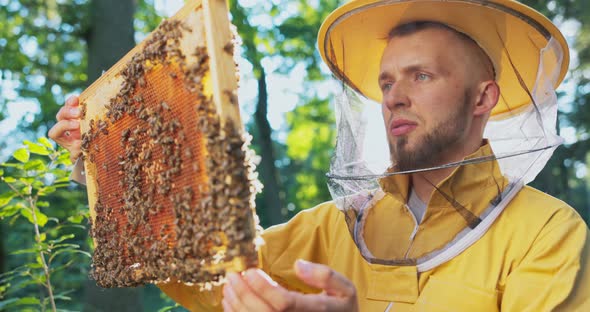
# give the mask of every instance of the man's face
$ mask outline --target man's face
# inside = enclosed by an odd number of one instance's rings
[[[468,52],[464,47],[465,43],[448,30],[434,28],[422,30],[412,34],[391,39],[382,56],[379,84],[383,93],[382,111],[388,138],[392,160],[399,171],[429,167],[455,161],[468,134],[471,124],[472,106],[471,85],[466,60]]]

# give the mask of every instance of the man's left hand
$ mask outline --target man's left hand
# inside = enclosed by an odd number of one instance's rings
[[[355,286],[350,281],[337,272],[324,265],[298,260],[295,265],[295,270],[297,277],[310,286],[324,290],[319,294],[304,294],[288,290],[280,286],[261,270],[257,269],[249,269],[243,275],[228,273],[228,281],[223,290],[224,298],[222,302],[224,311],[236,312],[247,311],[265,312],[272,311],[358,311],[358,305]]]

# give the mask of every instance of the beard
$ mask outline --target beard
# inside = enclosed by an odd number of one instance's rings
[[[423,136],[418,138],[414,148],[408,147],[408,136],[403,136],[399,137],[393,142],[389,141],[391,157],[396,171],[403,171],[428,168],[442,165],[441,160],[444,153],[455,146],[464,134],[469,116],[469,110],[471,102],[471,98],[469,92],[465,92],[461,105],[444,120],[440,121],[431,132],[427,133]]]

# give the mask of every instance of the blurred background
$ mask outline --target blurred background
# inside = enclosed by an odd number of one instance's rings
[[[334,0],[229,0],[231,16],[241,38],[239,68],[241,75],[239,99],[246,128],[254,136],[253,147],[262,158],[258,170],[264,188],[257,198],[257,212],[264,227],[283,222],[299,211],[330,199],[325,178],[335,140],[335,117],[329,100],[341,88],[321,62],[316,46],[317,31],[326,15],[345,1]],[[174,14],[183,4],[184,0],[0,0],[0,160],[5,168],[18,161],[24,140],[34,141],[46,135],[55,122],[56,113],[69,95],[78,94],[138,43],[165,18]],[[565,35],[571,48],[570,72],[559,91],[559,132],[565,141],[532,185],[569,203],[588,221],[590,217],[590,177],[588,173],[590,112],[586,105],[590,100],[590,3],[586,0],[523,1],[554,21]],[[68,234],[67,241],[77,247],[56,263],[65,266],[51,275],[52,286],[61,296],[56,298],[57,309],[92,311],[181,311],[154,286],[131,289],[105,290],[97,288],[89,278],[90,260],[85,252],[91,252],[91,243],[86,233],[87,201],[85,188],[70,182],[46,195],[37,212],[60,226],[44,229],[49,237],[58,238]],[[26,212],[16,213],[21,209],[8,184],[0,183],[0,241],[0,310],[31,311],[52,309],[47,299],[44,275],[35,273],[40,268],[38,252],[21,252],[27,246],[37,246],[40,241]],[[30,142],[25,144],[33,158],[42,155],[32,151]],[[80,225],[65,229],[62,221]],[[17,272],[20,278],[8,278]]]

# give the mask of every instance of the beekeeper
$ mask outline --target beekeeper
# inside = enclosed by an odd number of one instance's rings
[[[423,0],[405,1],[353,0],[335,10],[320,27],[318,44],[321,56],[336,77],[347,87],[336,99],[338,142],[328,177],[333,201],[299,213],[290,222],[269,228],[262,234],[265,242],[260,251],[261,269],[251,269],[242,274],[229,274],[225,287],[206,292],[174,282],[159,285],[164,292],[190,310],[272,311],[590,311],[590,241],[588,228],[576,211],[563,202],[526,185],[537,175],[561,141],[555,133],[557,102],[555,90],[565,76],[569,61],[568,47],[560,31],[548,19],[532,9],[512,0]],[[79,155],[79,132],[76,97],[66,102],[49,137]],[[365,111],[380,110],[383,118],[382,141],[366,131],[376,120],[365,120]],[[387,161],[380,165],[372,159],[379,141],[386,146]],[[357,94],[380,104],[360,99]]]

